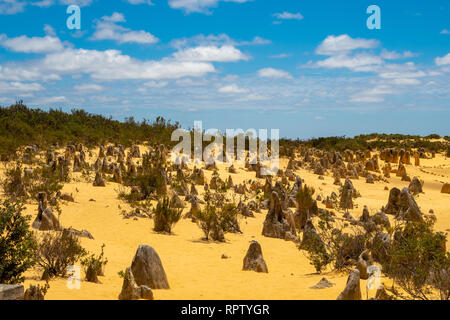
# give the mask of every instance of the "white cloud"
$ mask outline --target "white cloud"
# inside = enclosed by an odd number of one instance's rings
[[[4,35],[3,38],[0,38],[0,45],[10,50],[15,52],[32,53],[43,53],[50,52],[59,51],[63,49],[63,45],[59,38],[54,37],[50,36],[40,37],[33,37],[21,36],[14,38],[8,38]]]
[[[259,101],[263,101],[270,100],[270,98],[266,96],[256,93],[251,93],[243,97],[236,99],[236,101],[240,102]]]
[[[46,35],[54,37],[56,36],[56,33],[53,27],[47,24],[45,25],[44,26],[44,31]]]
[[[28,5],[35,6],[43,8],[49,7],[55,4],[55,0],[42,0],[36,1],[14,0],[0,0],[0,14],[11,15],[19,13],[24,11],[25,7]],[[74,4],[80,7],[90,6],[93,0],[59,0],[58,4],[66,6]],[[145,1],[143,0],[133,0],[136,1]],[[134,1],[130,0],[128,1]]]
[[[36,65],[21,65],[11,64],[7,66],[0,65],[0,79],[4,80],[21,81],[33,81],[40,80],[44,81],[55,80],[61,80],[60,76],[54,73],[44,71],[40,66]]]
[[[26,2],[17,0],[2,0],[0,3],[0,14],[10,15],[18,13],[23,11],[25,6],[26,6]]]
[[[383,59],[390,60],[401,59],[410,58],[415,56],[418,55],[410,51],[404,51],[403,53],[399,53],[395,51],[389,51],[385,49],[383,49],[380,55]]]
[[[242,60],[248,60],[249,58],[238,49],[232,46],[225,46],[220,47],[212,46],[203,46],[192,48],[187,49],[176,52],[173,55],[176,60],[183,61],[207,61],[226,62],[230,62]]]
[[[26,83],[15,81],[13,82],[0,82],[0,92],[8,93],[11,92],[32,92],[44,90],[45,88],[41,85],[37,83]]]
[[[324,60],[316,62],[318,66],[332,69],[341,68],[347,68],[353,71],[364,72],[375,71],[376,67],[382,64],[383,60],[376,56],[368,54],[358,54],[354,56],[340,55],[332,56]]]
[[[362,91],[352,96],[349,100],[351,102],[359,102],[374,103],[381,102],[385,101],[383,96],[396,93],[396,91],[389,87],[385,85],[381,85],[367,90]]]
[[[258,71],[258,75],[261,77],[266,78],[275,78],[279,79],[283,78],[287,79],[291,79],[293,77],[287,72],[282,70],[271,68],[263,68]]]
[[[426,76],[426,73],[422,72],[424,71],[410,72],[398,72],[394,71],[392,72],[382,72],[378,75],[382,78],[387,79],[410,78],[417,78]]]
[[[146,4],[153,6],[154,4],[153,5],[152,1],[148,0],[125,0],[129,3],[133,5]]]
[[[275,59],[279,59],[286,58],[291,56],[291,54],[287,54],[283,53],[282,54],[272,55],[269,57]]]
[[[304,18],[302,14],[300,13],[296,13],[284,12],[282,13],[276,13],[273,15],[279,19],[286,20],[301,20]]]
[[[41,0],[43,1],[38,1],[30,3],[31,5],[41,7],[49,7],[53,5],[54,4],[54,0]]]
[[[374,48],[380,45],[379,44],[378,40],[370,39],[352,38],[346,34],[342,34],[344,35],[336,36],[330,35],[320,44],[316,50],[316,53],[322,55],[330,55],[343,54],[358,49],[367,49]]]
[[[103,16],[99,22],[98,20],[95,27],[96,29],[90,40],[113,40],[119,43],[131,43],[150,44],[155,43],[160,40],[150,33],[143,30],[138,31],[134,31],[128,28],[119,25],[116,23],[124,22],[126,21],[124,16],[120,13],[115,12],[110,16]]]
[[[219,88],[218,92],[219,91],[221,93],[233,93],[231,94],[238,93],[247,93],[248,91],[247,89],[239,88],[236,84],[232,84]]]
[[[435,59],[435,63],[437,66],[441,66],[450,64],[450,54],[449,52],[446,56],[442,57],[438,57]]]
[[[90,6],[93,1],[94,0],[59,0],[59,3],[63,5],[77,5],[81,7]]]
[[[80,49],[68,49],[64,51],[47,55],[40,63],[42,68],[51,71],[55,73],[64,74],[85,73],[96,79],[112,80],[127,79],[169,79],[180,78],[186,76],[201,76],[211,72],[215,72],[214,66],[209,63],[186,61],[177,61],[169,59],[164,59],[160,61],[143,61],[131,58],[130,56],[124,55],[119,50],[109,50],[103,51]]]
[[[64,103],[68,101],[67,97],[65,96],[51,96],[47,97],[44,97],[38,98],[32,101],[31,101],[30,105],[48,105],[58,103]]]
[[[261,45],[271,44],[270,40],[255,36],[252,40],[248,41],[238,41],[233,39],[226,34],[222,33],[217,35],[212,34],[208,35],[200,34],[189,38],[185,38],[177,39],[171,41],[171,46],[177,49],[184,49],[190,46],[240,46]]]
[[[251,0],[169,0],[169,6],[174,9],[180,9],[187,13],[197,12],[200,13],[209,13],[208,9],[211,8],[216,7],[220,1],[226,2],[243,3],[250,1]]]
[[[384,100],[384,98],[376,96],[371,96],[355,95],[348,100],[351,102],[359,102],[372,103],[383,102]]]
[[[97,91],[102,91],[104,88],[101,86],[97,84],[78,84],[80,85],[75,85],[74,89],[78,91],[84,91],[82,92],[90,91],[88,92]]]
[[[421,84],[421,81],[417,79],[411,78],[394,78],[396,79],[392,79],[391,82],[396,85],[417,85]]]
[[[169,82],[165,81],[151,81],[149,82],[144,83],[145,88],[146,87],[155,88],[162,88],[168,86]]]
[[[439,33],[444,34],[450,34],[450,31],[446,29],[444,29]]]

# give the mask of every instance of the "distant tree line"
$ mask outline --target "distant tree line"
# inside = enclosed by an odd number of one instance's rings
[[[71,143],[82,143],[88,146],[93,146],[103,143],[111,142],[128,146],[134,143],[143,142],[171,144],[171,135],[174,129],[179,128],[179,123],[172,123],[161,117],[157,117],[152,123],[147,120],[137,122],[131,117],[122,122],[100,115],[91,114],[83,110],[73,110],[69,113],[53,109],[46,111],[39,109],[29,108],[19,101],[9,107],[0,107],[0,154],[13,154],[19,147],[34,144],[40,147],[44,147],[54,144],[65,145]]]
[[[152,144],[164,144],[171,147],[179,142],[171,140],[172,132],[181,126],[178,121],[174,123],[162,117],[158,117],[153,121],[145,120],[137,121],[132,117],[127,118],[123,121],[114,120],[110,117],[89,113],[83,110],[72,109],[70,113],[57,109],[51,109],[47,111],[37,108],[28,108],[21,100],[8,107],[0,107],[0,155],[10,155],[15,153],[19,147],[34,144],[42,148],[56,144],[63,146],[69,144],[82,143],[89,147],[109,142],[126,146],[146,141]],[[373,133],[366,135],[359,135],[352,138],[343,136],[314,138],[306,140],[281,138],[279,142],[281,156],[289,156],[291,150],[301,145],[320,149],[342,151],[347,149],[354,150],[380,149],[389,147],[416,148],[424,148],[428,151],[440,152],[448,150],[450,140],[448,136],[442,137],[436,134],[422,137],[416,135],[386,134]],[[249,142],[249,137],[245,137],[245,149],[248,150]],[[191,141],[193,141],[193,133],[191,129]],[[268,147],[270,150],[271,144],[269,139]],[[444,141],[430,141],[440,139]]]

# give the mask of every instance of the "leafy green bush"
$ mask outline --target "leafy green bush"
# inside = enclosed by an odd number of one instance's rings
[[[29,187],[29,194],[31,198],[36,199],[40,192],[45,192],[49,199],[53,198],[57,193],[61,191],[63,187],[63,183],[69,181],[68,172],[61,176],[56,172],[53,172],[52,167],[37,167],[33,172],[32,181]]]
[[[217,208],[211,204],[207,204],[206,207],[195,215],[196,222],[203,232],[205,236],[205,240],[209,242],[209,236],[213,228],[217,227],[218,221],[218,217]]]
[[[296,199],[300,209],[308,210],[313,207],[314,201],[313,196],[316,190],[312,187],[308,187],[307,185],[305,185],[297,192],[296,197]]]
[[[44,270],[42,278],[47,279],[58,276],[65,277],[68,267],[73,264],[86,255],[86,250],[81,245],[78,238],[69,232],[63,232],[46,232],[39,241],[38,258],[38,263]]]
[[[82,265],[86,275],[86,280],[89,282],[94,282],[94,283],[98,282],[98,276],[104,275],[104,268],[108,262],[107,258],[104,258],[104,249],[105,245],[103,244],[101,248],[101,252],[97,257],[94,253],[85,258],[81,260],[81,265]]]
[[[63,189],[63,183],[69,181],[68,172],[61,177],[57,171],[54,172],[51,167],[37,167],[28,175],[23,174],[23,169],[21,164],[17,163],[14,167],[6,170],[4,180],[1,182],[5,193],[9,196],[15,199],[18,198],[27,199],[31,198],[35,200],[40,192],[46,192],[50,199]]]
[[[152,196],[164,196],[167,192],[167,186],[166,181],[164,177],[164,173],[162,168],[154,167],[144,167],[144,171],[142,173],[134,175],[124,175],[124,185],[132,187],[138,187],[139,193],[134,192],[130,193],[120,192],[119,197],[129,202],[133,202],[140,201],[148,199]]]
[[[446,251],[445,245],[447,240],[445,234],[433,231],[433,221],[426,221],[424,222],[408,222],[402,225],[396,226],[393,231],[394,239],[391,244],[389,254],[389,259],[382,265],[384,273],[393,280],[393,287],[389,290],[397,296],[405,298],[424,300],[435,299],[434,290],[438,290],[442,299],[448,300],[450,297],[450,253]],[[403,290],[397,290],[397,286]],[[402,292],[406,293],[406,297]]]
[[[364,229],[356,226],[345,232],[345,228],[349,227],[347,223],[343,223],[339,221],[335,221],[331,216],[328,211],[321,211],[319,215],[319,219],[317,223],[317,228],[315,236],[308,237],[308,241],[301,244],[300,249],[305,250],[307,257],[318,272],[324,270],[328,265],[332,264],[332,268],[336,270],[346,269],[351,264],[358,260],[359,255],[365,250],[373,236]]]
[[[22,177],[23,168],[19,162],[15,167],[7,169],[5,172],[5,177],[2,182],[2,186],[5,193],[9,196],[15,199],[20,198],[25,198],[27,195],[27,187],[30,185]]]
[[[220,239],[214,239],[214,236],[218,236],[228,232],[241,232],[237,218],[238,214],[238,209],[235,204],[226,199],[226,194],[219,191],[214,192],[207,190],[204,197],[206,203],[205,208],[195,215],[196,222],[204,233],[207,242],[213,233],[213,240],[225,241],[222,235]]]
[[[47,293],[50,286],[48,282],[48,280],[45,285],[42,286],[38,284],[37,285],[33,285],[31,284],[30,286],[25,292],[24,296],[24,300],[45,300],[45,296]]]
[[[180,219],[182,213],[182,209],[173,208],[168,197],[164,197],[163,199],[158,202],[157,207],[153,210],[154,218],[154,230],[157,232],[166,232],[170,234],[173,227]]]
[[[12,202],[6,200],[0,203],[0,283],[19,283],[24,280],[23,273],[35,263],[35,251],[37,247],[36,242],[32,234],[29,230],[29,217],[22,216],[23,206],[21,202]]]

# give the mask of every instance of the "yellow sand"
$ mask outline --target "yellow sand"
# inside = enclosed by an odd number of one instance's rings
[[[146,244],[155,248],[161,259],[170,284],[170,290],[154,290],[155,299],[335,299],[345,286],[347,274],[327,273],[318,275],[302,252],[297,249],[294,243],[262,236],[261,231],[267,210],[253,218],[242,218],[240,222],[243,234],[226,234],[226,243],[203,242],[203,232],[188,219],[183,219],[173,228],[174,235],[163,235],[153,232],[153,221],[149,219],[122,219],[121,210],[129,208],[117,198],[119,184],[108,182],[106,188],[98,188],[84,182],[72,182],[64,186],[63,192],[73,193],[76,203],[62,203],[61,223],[65,227],[71,226],[79,230],[85,229],[91,232],[95,240],[81,239],[82,245],[89,251],[98,253],[102,244],[106,244],[105,253],[108,260],[104,277],[99,277],[101,284],[82,282],[80,290],[68,290],[65,279],[52,279],[46,299],[117,299],[121,290],[122,280],[117,273],[129,266],[139,244]],[[437,219],[436,227],[440,232],[450,229],[450,195],[439,193],[443,182],[450,182],[450,160],[439,154],[435,159],[421,160],[422,168],[406,165],[408,176],[416,176],[425,181],[424,192],[416,199],[424,214],[433,209]],[[360,216],[363,206],[367,205],[372,215],[387,203],[389,191],[384,190],[385,186],[402,188],[409,185],[393,175],[387,183],[366,184],[364,178],[352,182],[362,197],[355,200],[358,207],[350,212],[355,218]],[[259,240],[269,271],[267,275],[242,270],[243,260],[251,240]],[[339,188],[333,184],[333,178],[325,175],[325,180],[319,180],[317,176],[305,170],[296,171],[308,184],[315,187],[316,195],[321,194],[323,198]],[[235,184],[255,177],[255,173],[246,171],[238,165],[238,174],[231,175]],[[32,283],[44,283],[38,280],[43,271],[37,269],[27,272],[26,288]],[[324,276],[336,285],[331,288],[317,290],[309,289]],[[219,173],[223,179],[228,178],[227,165],[219,165]],[[35,218],[37,211],[37,204],[29,204],[26,211]],[[361,281],[363,297],[366,297],[365,281]],[[287,159],[281,159],[281,167],[286,168]],[[229,255],[230,259],[221,259],[222,254]],[[207,178],[211,177],[211,171],[205,171]],[[368,297],[373,297],[375,292],[371,290]],[[97,201],[90,202],[91,197]]]

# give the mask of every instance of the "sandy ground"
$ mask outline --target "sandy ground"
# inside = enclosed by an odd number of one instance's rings
[[[130,265],[139,244],[146,244],[155,248],[161,259],[170,284],[170,290],[154,290],[155,299],[237,299],[241,300],[262,299],[336,299],[345,286],[347,274],[329,273],[317,274],[303,253],[297,249],[295,243],[261,236],[262,227],[267,211],[255,214],[255,218],[241,218],[240,223],[243,234],[226,234],[226,243],[204,242],[201,230],[189,220],[183,219],[175,226],[173,235],[163,235],[153,232],[153,221],[149,219],[123,219],[120,212],[128,207],[116,197],[120,186],[108,181],[106,188],[97,188],[80,180],[65,185],[63,191],[74,194],[76,203],[62,203],[61,223],[65,227],[71,226],[80,230],[85,229],[91,232],[95,240],[81,239],[82,245],[91,252],[99,253],[101,245],[105,243],[105,254],[108,260],[104,277],[99,277],[101,284],[94,284],[83,281],[79,290],[69,290],[66,284],[67,280],[62,278],[51,280],[46,299],[117,299],[123,282],[117,273]],[[437,218],[436,230],[441,231],[450,231],[450,195],[440,193],[442,182],[450,182],[450,159],[438,154],[435,159],[421,160],[422,167],[406,166],[408,175],[416,176],[425,181],[424,192],[416,198],[422,212],[427,213],[432,208]],[[368,206],[372,215],[387,203],[389,191],[384,190],[385,186],[402,188],[409,185],[393,174],[388,183],[365,184],[365,179],[353,180],[354,187],[362,194],[356,201],[357,207],[350,212],[356,218],[360,216],[364,205]],[[251,240],[259,240],[269,271],[267,275],[242,270],[243,260]],[[295,173],[300,175],[308,185],[316,187],[315,197],[319,194],[325,197],[337,189],[331,176],[325,176],[325,180],[319,180],[317,176],[305,170],[299,170]],[[238,165],[239,172],[231,176],[235,184],[255,177],[255,173],[246,171]],[[324,276],[336,285],[330,288],[318,290],[309,289]],[[28,271],[25,287],[37,283],[42,271],[36,269]],[[37,204],[28,204],[26,212],[34,218],[37,213]],[[219,173],[223,179],[228,178],[227,165],[219,165]],[[362,294],[366,297],[366,281],[361,280]],[[287,159],[281,159],[281,167],[286,168]],[[211,176],[211,171],[205,171],[208,181]],[[222,254],[228,255],[231,259],[221,259]],[[369,291],[368,296],[373,297],[376,291]],[[383,279],[388,285],[390,279]]]

